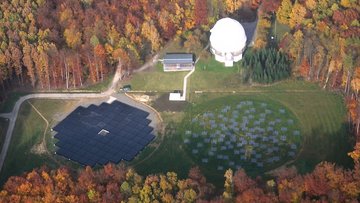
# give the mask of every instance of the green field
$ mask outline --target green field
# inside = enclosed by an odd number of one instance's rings
[[[292,113],[280,104],[270,100],[262,100],[244,96],[227,96],[201,104],[192,109],[182,124],[182,130],[183,144],[187,149],[188,154],[193,154],[192,156],[197,158],[197,163],[203,166],[203,168],[212,173],[225,172],[226,168],[231,168],[235,170],[240,167],[245,169],[249,175],[254,175],[261,174],[277,165],[279,165],[293,159],[297,153],[299,146],[301,146],[301,133],[299,128],[298,121]]]
[[[303,142],[301,149],[294,163],[302,173],[313,169],[314,166],[321,161],[331,161],[347,167],[351,166],[352,162],[347,156],[347,152],[351,151],[351,145],[348,141],[349,137],[346,126],[346,110],[341,95],[325,91],[313,84],[300,81],[285,81],[272,86],[264,87],[254,87],[242,92],[238,92],[232,95],[230,99],[252,99],[278,103],[284,106],[294,114],[299,121]],[[182,133],[188,126],[182,127],[180,123],[173,123],[165,135],[162,143],[152,156],[143,162],[141,157],[146,157],[152,150],[148,149],[133,162],[137,171],[144,175],[154,173],[159,173],[168,170],[175,171],[181,176],[185,176],[191,166],[197,165],[193,157],[183,147]],[[229,93],[208,93],[206,94],[191,94],[191,100],[193,104],[186,112],[188,114],[195,108],[206,102],[207,109],[213,109],[214,105],[218,105],[219,101],[211,102],[214,99],[229,95]],[[205,174],[210,181],[218,185],[223,184],[223,173],[216,174],[210,173],[206,168],[202,168]],[[141,164],[136,163],[141,162]]]
[[[243,89],[244,87],[240,85],[242,80],[240,74],[235,74],[242,71],[239,63],[236,63],[234,67],[228,67],[226,68],[220,63],[211,58],[209,59],[204,59],[200,60],[196,65],[196,70],[190,77],[188,81],[190,88],[196,90],[223,90],[224,88],[239,89],[239,88]],[[147,91],[168,92],[172,91],[176,89],[182,89],[183,85],[183,78],[189,72],[163,72],[161,63],[159,63],[151,70],[134,74],[133,78],[131,80],[132,89],[136,91]]]
[[[334,162],[346,166],[351,166],[351,161],[346,154],[351,148],[348,137],[346,121],[346,110],[341,95],[326,91],[320,88],[315,84],[299,81],[288,80],[269,86],[244,86],[240,84],[235,88],[229,91],[226,87],[223,92],[197,94],[191,93],[189,99],[190,103],[184,112],[161,112],[167,126],[165,134],[160,136],[134,160],[128,164],[136,169],[140,174],[144,175],[169,171],[176,171],[181,178],[186,176],[190,168],[199,164],[189,151],[183,146],[183,133],[187,127],[181,124],[188,122],[182,120],[197,109],[211,109],[225,101],[247,99],[264,101],[284,106],[297,118],[302,137],[302,144],[294,163],[302,173],[311,170],[316,164],[325,160]],[[13,137],[1,176],[1,184],[11,175],[18,175],[35,167],[40,167],[45,164],[52,168],[59,166],[59,163],[67,165],[76,169],[78,165],[53,155],[39,155],[31,152],[32,147],[40,142],[46,125],[44,121],[26,101],[21,108]],[[32,104],[50,121],[50,126],[60,119],[60,115],[76,105],[76,101],[42,100],[31,100]],[[219,186],[223,184],[223,172],[215,173],[202,167],[204,173],[210,181]],[[53,145],[54,141],[48,131],[47,136],[47,145],[50,152],[54,151]],[[209,68],[207,71],[217,72]],[[225,74],[230,74],[232,70],[224,70],[230,72]],[[275,164],[274,168],[280,166]],[[220,98],[228,97],[224,100]]]
[[[212,58],[208,59],[204,59],[200,60],[196,65],[196,70],[191,76],[189,80],[189,87],[193,90],[206,90],[217,91],[227,89],[237,89],[241,87],[242,79],[239,73],[242,71],[239,63],[235,63],[234,67],[224,67],[223,64],[216,61]]]
[[[131,80],[130,85],[131,85],[133,90],[138,91],[148,91],[169,92],[175,90],[177,90],[182,89],[183,83],[183,79],[187,72],[168,72],[166,73],[162,71],[162,66],[159,62],[153,69],[155,69],[149,72],[146,72],[148,71],[136,73]]]
[[[73,163],[64,162],[62,158],[56,157],[46,154],[38,154],[32,151],[33,147],[41,142],[46,126],[46,124],[36,111],[32,108],[28,102],[24,102],[21,107],[15,127],[4,165],[0,175],[0,186],[6,181],[9,176],[16,175],[20,175],[26,171],[30,171],[34,168],[46,165],[51,168],[55,168],[59,166],[59,163],[68,165]],[[59,116],[64,111],[66,111],[73,106],[77,102],[73,101],[49,100],[29,100],[43,115],[49,121],[50,125],[47,131],[46,136],[47,146],[51,154],[54,152],[53,146],[54,140],[51,138],[50,129],[53,124],[55,118]]]

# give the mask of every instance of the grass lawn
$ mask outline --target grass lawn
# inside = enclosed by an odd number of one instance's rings
[[[219,90],[223,90],[224,86],[230,90],[244,89],[244,87],[240,85],[242,80],[240,74],[234,74],[242,71],[240,67],[239,63],[235,63],[234,67],[229,67],[225,68],[224,65],[218,62],[211,58],[207,59],[202,59],[196,64],[196,68],[195,72],[191,75],[188,81],[188,85],[192,91],[195,90],[209,90],[214,91]],[[172,92],[173,90],[182,89],[183,85],[183,81],[184,77],[188,72],[163,72],[161,63],[159,63],[151,70],[134,74],[130,82],[133,90],[147,91],[168,92]]]
[[[233,98],[242,98],[268,101],[278,103],[284,106],[294,114],[298,119],[303,141],[302,146],[295,160],[295,164],[301,172],[306,172],[313,169],[314,166],[321,161],[331,161],[349,167],[353,164],[347,156],[347,152],[351,150],[351,145],[348,141],[349,134],[345,126],[346,116],[346,110],[341,96],[327,91],[325,91],[313,84],[300,81],[285,81],[272,86],[264,87],[255,87],[251,88],[255,92],[247,91],[239,92],[235,93]],[[181,127],[180,123],[171,124],[171,130],[168,130],[164,137],[164,141],[160,145],[158,150],[147,160],[141,162],[141,157],[146,157],[147,153],[154,151],[152,149],[146,150],[131,164],[142,163],[134,166],[139,173],[145,175],[155,173],[160,173],[168,170],[177,172],[181,176],[186,175],[190,167],[196,165],[195,159],[183,148],[182,133],[187,126]],[[210,93],[206,94],[191,94],[191,101],[194,105],[185,112],[190,113],[192,108],[196,108],[202,104],[223,96],[228,96],[229,94]],[[205,168],[201,168],[209,180],[219,186],[223,185],[223,173],[214,174]],[[211,101],[207,108],[212,109]]]
[[[167,127],[164,138],[161,143],[157,143],[159,148],[155,152],[148,160],[142,161],[142,158],[147,157],[148,153],[152,153],[154,151],[154,147],[145,150],[133,161],[131,163],[139,174],[145,175],[157,173],[163,173],[169,171],[173,171],[177,173],[181,178],[185,178],[190,168],[196,164],[188,155],[184,150],[180,143],[182,143],[182,137],[176,131],[176,123],[170,123]]]
[[[222,90],[225,88],[234,88],[238,87],[241,83],[241,79],[240,74],[238,74],[241,70],[239,63],[235,63],[234,67],[226,67],[221,63],[217,62],[213,57],[208,59],[201,59],[196,65],[196,69],[194,73],[190,77],[189,81],[189,85],[192,90]]]
[[[209,92],[216,92],[263,91],[264,85],[253,85],[243,84],[242,73],[243,70],[239,63],[235,63],[233,67],[226,67],[212,58],[208,58],[206,59],[200,59],[196,65],[196,71],[188,78],[188,92],[200,91]],[[135,91],[173,92],[173,90],[182,89],[183,85],[183,78],[189,72],[163,72],[161,63],[158,63],[153,69],[145,72],[135,73],[129,83]],[[287,83],[286,81],[279,82],[275,85],[269,85],[265,87],[268,91],[283,91],[283,89],[291,90],[302,89],[305,82],[301,81],[296,81],[289,79]],[[316,84],[310,84],[306,83],[306,91],[313,90],[318,90]]]
[[[158,63],[154,69],[153,71],[147,72],[148,71],[141,72],[134,74],[132,79],[131,80],[130,85],[132,86],[132,90],[139,91],[148,91],[169,92],[175,90],[177,90],[182,89],[183,85],[183,80],[184,76],[189,72],[163,72],[161,63]]]
[[[4,118],[0,118],[0,152],[2,149],[2,147],[5,139],[6,133],[8,126],[8,120]]]
[[[348,135],[346,125],[346,110],[341,96],[321,89],[315,84],[299,81],[288,80],[267,86],[244,86],[238,83],[238,87],[228,88],[223,88],[227,93],[216,93],[190,94],[190,103],[184,112],[161,112],[167,125],[166,133],[157,137],[153,143],[148,147],[133,161],[128,164],[134,167],[140,174],[145,175],[156,173],[162,173],[166,171],[176,171],[182,178],[186,176],[190,168],[199,164],[189,151],[184,145],[183,134],[188,126],[181,125],[191,112],[198,108],[210,109],[222,102],[221,97],[228,97],[225,101],[247,99],[266,101],[270,103],[275,103],[283,106],[295,116],[301,130],[302,140],[302,146],[294,163],[302,173],[312,170],[315,164],[325,160],[334,162],[346,166],[351,166],[351,160],[347,157],[346,153],[351,150],[351,146],[348,142]],[[58,167],[60,163],[77,169],[78,165],[56,156],[34,154],[31,149],[40,142],[45,127],[45,123],[26,101],[20,111],[14,134],[0,179],[1,185],[10,175],[19,175],[34,168],[45,164],[52,168]],[[195,91],[195,86],[202,87],[210,86],[221,89],[221,83],[225,84],[226,78],[220,79],[224,75],[230,77],[237,72],[236,68],[219,70],[214,66],[208,66],[202,70],[198,70],[199,78],[191,82],[191,89]],[[31,100],[32,104],[50,121],[50,126],[60,119],[61,115],[75,105],[76,101],[44,100]],[[224,185],[223,171],[215,173],[200,165],[208,180],[218,186]],[[151,87],[145,87],[150,90],[155,87],[157,81],[161,81],[158,90],[179,89],[179,87],[168,87],[160,80],[150,80],[151,74],[160,76],[164,75],[159,66],[157,71],[140,77],[147,77],[147,81],[154,81]],[[54,152],[53,141],[48,131],[47,136],[47,145],[50,151]],[[137,88],[135,83],[140,84],[140,78],[136,82],[136,76],[133,81],[133,88]],[[171,81],[177,78],[170,76],[166,80]],[[215,75],[220,72],[224,73],[217,77]],[[219,79],[217,84],[210,82]],[[214,78],[205,81],[205,77]],[[235,89],[236,93],[229,93]],[[197,65],[201,67],[201,62]]]
[[[30,171],[34,168],[40,167],[46,164],[49,168],[55,168],[59,166],[59,163],[64,164],[71,164],[73,163],[64,162],[62,158],[44,154],[37,154],[31,151],[33,147],[41,142],[46,125],[44,121],[30,105],[28,102],[24,102],[19,112],[18,119],[16,123],[12,138],[4,165],[0,175],[0,185],[2,185],[10,176],[19,175],[26,171]],[[47,118],[50,124],[46,136],[48,149],[53,153],[53,144],[54,140],[51,138],[50,129],[58,117],[64,112],[66,112],[74,106],[78,102],[74,101],[50,100],[30,100],[31,103],[42,113],[45,118]]]

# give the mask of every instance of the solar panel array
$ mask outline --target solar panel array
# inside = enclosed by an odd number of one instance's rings
[[[228,167],[236,169],[243,168],[249,170],[256,168],[263,169],[281,161],[294,158],[298,150],[301,140],[301,134],[295,122],[292,118],[291,114],[284,109],[258,101],[241,101],[230,106],[219,106],[208,111],[198,114],[189,121],[188,127],[183,133],[183,142],[191,155],[204,165],[212,166],[219,164],[216,170],[223,170]]]
[[[115,100],[112,104],[104,103],[98,106],[92,104],[88,107],[78,107],[57,125],[53,129],[58,133],[54,136],[59,140],[55,145],[59,148],[56,153],[60,155],[84,165],[94,166],[95,164],[103,165],[109,162],[118,163],[122,160],[130,161],[148,144],[156,137],[152,134],[153,128],[149,126],[151,121],[147,118],[149,113]]]

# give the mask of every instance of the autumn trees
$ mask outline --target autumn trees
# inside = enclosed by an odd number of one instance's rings
[[[288,53],[291,58],[295,61],[295,70],[303,68],[303,60],[307,60],[309,64],[309,70],[307,75],[303,75],[305,71],[299,71],[305,78],[318,81],[323,83],[324,87],[336,87],[335,84],[343,84],[345,92],[349,92],[351,81],[354,75],[355,67],[359,67],[359,60],[357,56],[360,48],[359,40],[360,34],[360,30],[358,21],[360,13],[360,4],[356,1],[334,1],[316,0],[296,1],[282,0],[280,5],[276,13],[277,19],[280,23],[290,26],[291,31],[280,40],[280,47],[283,52]],[[333,80],[343,80],[340,83]],[[343,73],[343,77],[338,75]]]
[[[45,168],[37,169],[19,176],[10,177],[0,192],[0,202],[109,202],[229,202],[301,202],[305,201],[340,202],[356,202],[360,196],[360,144],[357,144],[353,152],[348,153],[355,163],[354,169],[343,169],[331,163],[325,162],[318,164],[313,172],[302,175],[298,174],[295,168],[284,168],[273,173],[268,181],[258,177],[254,179],[246,175],[245,171],[241,169],[235,172],[229,169],[224,174],[225,181],[223,189],[219,188],[215,189],[213,185],[209,184],[201,173],[198,167],[192,168],[189,172],[188,177],[184,179],[179,178],[175,172],[169,172],[162,174],[152,174],[145,177],[139,175],[133,169],[109,164],[98,170],[94,170],[88,167],[77,172],[71,171],[65,167],[54,170],[49,170]]]
[[[360,10],[360,6],[359,1],[349,0],[343,0],[339,1],[331,0],[310,0],[300,1],[282,0],[279,7],[276,12],[276,19],[281,23],[289,27],[291,31],[284,35],[282,39],[278,39],[280,51],[286,53],[294,61],[293,65],[294,75],[302,77],[307,80],[319,82],[325,88],[335,88],[343,91],[346,97],[354,98],[358,99],[358,70],[360,66],[359,54],[360,50],[360,28],[359,24]],[[352,123],[357,123],[358,118],[352,118]]]
[[[212,196],[214,191],[214,187],[208,183],[197,167],[190,170],[188,179],[179,179],[175,172],[167,172],[166,174],[152,175],[143,177],[136,173],[133,169],[129,169],[122,166],[116,166],[109,164],[100,170],[94,171],[88,166],[78,174],[72,172],[65,168],[50,171],[44,168],[34,170],[20,177],[11,177],[4,186],[4,190],[0,191],[0,201],[3,202],[39,201],[44,202],[117,202],[121,201],[130,202],[193,202],[200,199],[205,200]]]
[[[62,88],[74,88],[104,80],[120,61],[125,72],[130,72],[134,66],[143,62],[146,58],[159,50],[165,43],[176,35],[181,35],[185,31],[204,26],[208,23],[208,10],[206,1],[185,0],[175,1],[146,1],[141,0],[129,1],[71,0],[63,0],[57,1],[53,0],[43,1],[36,0],[18,1],[5,0],[0,3],[1,12],[0,17],[3,22],[0,26],[0,83],[3,89],[15,83],[20,85],[29,83],[32,87],[45,89]]]

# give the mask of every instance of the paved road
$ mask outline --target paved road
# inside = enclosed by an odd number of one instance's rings
[[[11,140],[16,121],[17,120],[18,112],[23,102],[29,99],[37,98],[56,99],[70,99],[91,98],[105,98],[110,96],[114,96],[120,101],[125,103],[142,109],[150,113],[150,118],[152,121],[151,125],[155,127],[159,123],[161,118],[157,118],[157,112],[145,105],[141,103],[135,101],[131,99],[124,94],[115,94],[115,88],[117,83],[120,79],[120,71],[121,66],[119,65],[112,82],[109,88],[105,92],[99,93],[44,93],[32,94],[21,97],[16,103],[11,113],[0,114],[0,116],[9,119],[9,123],[5,139],[0,156],[0,173],[4,163]]]

